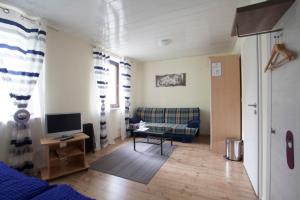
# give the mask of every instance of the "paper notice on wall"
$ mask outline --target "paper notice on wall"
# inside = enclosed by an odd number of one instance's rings
[[[211,75],[214,76],[221,76],[222,74],[222,66],[220,62],[215,62],[211,64]]]

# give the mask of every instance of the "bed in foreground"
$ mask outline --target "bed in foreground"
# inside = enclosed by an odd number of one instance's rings
[[[0,162],[0,199],[3,200],[47,200],[91,200],[91,198],[86,197],[82,195],[67,185],[50,185],[46,182],[39,179],[27,176],[9,167],[2,162]]]

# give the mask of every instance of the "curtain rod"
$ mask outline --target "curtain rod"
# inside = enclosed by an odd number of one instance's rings
[[[92,43],[89,44],[94,48],[98,48],[96,47],[101,48],[105,51],[106,51],[113,56],[119,59],[123,59],[123,57],[118,55],[103,47],[99,45],[96,45]]]
[[[98,47],[104,49],[104,51],[106,51],[111,55],[121,60],[124,60],[122,59],[126,58],[126,60],[132,64],[134,63],[134,59],[132,59],[128,57],[120,56],[112,52],[112,51],[105,48],[99,45],[97,45],[90,43],[90,44],[93,48],[97,48]]]
[[[40,17],[34,17],[29,15],[23,11],[18,8],[17,8],[13,6],[8,5],[0,2],[0,7],[3,11],[4,12],[8,14],[11,11],[9,10],[13,10],[20,13],[22,17],[26,19],[31,21],[35,21],[40,19]]]
[[[13,10],[20,13],[22,18],[26,19],[30,21],[34,22],[41,19],[40,17],[34,17],[27,14],[23,11],[15,7],[8,5],[4,4],[0,2],[0,9],[2,9],[4,13],[9,14],[10,10]],[[57,32],[60,30],[55,27],[51,25],[46,24],[48,28],[53,30]]]

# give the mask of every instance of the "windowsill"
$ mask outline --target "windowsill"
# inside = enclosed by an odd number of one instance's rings
[[[8,123],[9,122],[15,122],[13,118],[10,119],[0,120],[0,124],[4,125]],[[29,118],[29,123],[36,120],[41,120],[41,117],[37,116],[31,116],[30,120]]]
[[[120,110],[120,108],[118,107],[111,107],[110,110]]]

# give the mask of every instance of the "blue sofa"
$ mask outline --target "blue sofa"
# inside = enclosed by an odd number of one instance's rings
[[[86,197],[77,192],[68,185],[57,185],[51,186],[46,182],[39,179],[27,176],[9,167],[2,162],[0,162],[0,199],[3,200],[63,200],[91,200],[91,198]]]
[[[141,120],[144,122],[146,127],[150,127],[152,130],[163,131],[167,130],[166,134],[170,136],[175,140],[183,142],[192,142],[193,137],[198,133],[200,126],[200,108],[149,108],[139,107],[136,111],[133,118],[129,119],[130,129],[137,129]]]

